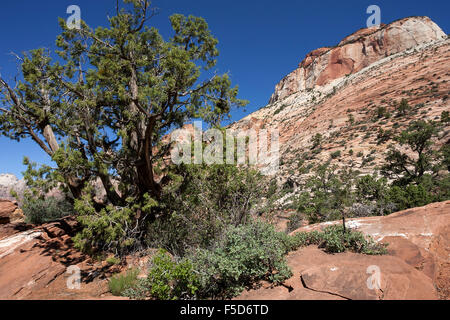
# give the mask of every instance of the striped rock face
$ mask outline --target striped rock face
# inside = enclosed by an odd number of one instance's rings
[[[326,47],[315,50],[308,54],[296,70],[287,76],[276,86],[275,91],[270,100],[270,104],[281,100],[295,93],[331,83],[332,81],[357,72],[383,58],[424,44],[445,39],[446,35],[436,24],[427,17],[412,17],[400,20],[387,25],[362,29],[342,40],[337,46],[332,48]]]

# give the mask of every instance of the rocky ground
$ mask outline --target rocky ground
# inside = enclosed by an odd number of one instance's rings
[[[26,224],[21,220],[5,219],[0,224],[0,299],[104,299],[115,298],[108,291],[108,279],[112,274],[121,270],[121,266],[111,266],[104,262],[97,262],[73,248],[72,238],[78,229],[78,224],[74,218],[68,217],[67,218],[40,226],[34,226]],[[66,282],[73,273],[68,272],[69,266],[79,266],[82,281],[80,290],[69,289]],[[11,217],[17,209],[16,204],[8,201],[0,201],[0,217]]]
[[[354,219],[347,223],[348,227],[362,232],[373,237],[377,241],[388,244],[388,255],[372,256],[352,253],[328,254],[314,246],[300,249],[289,254],[288,263],[294,275],[281,286],[272,288],[264,282],[259,289],[244,292],[238,299],[246,300],[259,299],[290,300],[328,299],[365,300],[450,299],[450,200],[396,213],[389,216]],[[377,266],[381,276],[380,290],[372,290],[366,285],[372,271],[371,266]],[[294,232],[322,229],[332,222],[304,227]]]
[[[261,283],[261,288],[245,292],[237,299],[291,299],[295,300],[322,299],[367,299],[371,300],[412,299],[450,299],[450,201],[446,201],[400,212],[384,217],[376,217],[353,219],[347,222],[347,226],[371,236],[377,241],[388,244],[388,254],[381,256],[371,256],[353,253],[329,254],[314,246],[300,249],[289,254],[288,263],[293,272],[293,277],[280,286],[272,288],[268,283]],[[36,227],[18,221],[0,224],[0,299],[118,299],[108,292],[108,278],[115,273],[122,272],[131,266],[140,266],[145,274],[148,257],[141,258],[129,257],[125,265],[112,265],[100,260],[97,261],[84,255],[73,248],[72,237],[79,228],[75,219],[68,217],[55,222]],[[367,285],[367,279],[371,276],[367,269],[372,266],[376,266],[381,274],[380,290],[370,290]],[[71,289],[66,285],[72,274],[67,271],[70,266],[80,267],[81,277],[81,289]],[[13,203],[2,201],[0,205],[0,215],[12,215],[17,208]],[[294,232],[322,229],[332,222],[304,227]]]
[[[280,134],[280,170],[273,172],[282,183],[291,180],[300,183],[304,177],[299,174],[299,160],[305,160],[304,167],[329,160],[339,167],[350,167],[365,174],[374,172],[381,163],[394,135],[404,130],[411,121],[420,119],[437,120],[443,111],[449,111],[450,73],[448,67],[450,63],[450,39],[427,17],[405,18],[378,30],[364,29],[345,39],[336,47],[319,49],[307,55],[297,69],[278,84],[268,105],[231,125],[232,130],[245,130],[278,129]],[[398,117],[397,106],[402,99],[406,99],[411,107],[411,112]],[[435,141],[436,147],[449,142],[450,127],[448,125]],[[385,107],[391,117],[377,119],[377,107]],[[323,136],[321,146],[313,150],[312,139],[317,133]],[[391,131],[390,138],[379,140],[379,130]],[[331,155],[338,152],[339,156],[333,159]],[[351,60],[351,69],[346,62]]]

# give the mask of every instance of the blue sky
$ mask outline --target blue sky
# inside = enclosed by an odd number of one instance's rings
[[[170,34],[169,16],[174,13],[190,14],[205,17],[213,33],[219,40],[220,55],[217,70],[221,72],[230,72],[234,84],[239,84],[241,98],[250,100],[249,106],[244,110],[233,111],[232,120],[238,120],[248,114],[266,105],[276,83],[295,68],[308,52],[319,47],[335,45],[344,37],[365,26],[368,15],[365,10],[369,5],[376,4],[381,8],[381,19],[384,24],[400,18],[417,15],[429,16],[435,22],[448,34],[450,25],[450,1],[445,0],[435,1],[390,0],[386,1],[343,0],[339,1],[322,0],[318,1],[282,0],[273,1],[263,0],[229,0],[225,1],[205,0],[154,0],[153,5],[159,8],[159,14],[148,23],[156,27],[167,38]],[[12,51],[18,53],[40,47],[54,48],[55,37],[59,34],[58,17],[67,18],[66,10],[69,5],[76,4],[81,8],[82,18],[92,27],[106,24],[106,15],[114,12],[115,0],[14,0],[0,3],[0,28],[2,36],[0,43],[0,72],[4,78],[9,80],[17,74],[15,59],[8,53]],[[0,173],[13,173],[20,177],[23,170],[22,160],[25,155],[40,163],[48,163],[49,159],[43,151],[31,141],[22,141],[20,144],[0,136]]]

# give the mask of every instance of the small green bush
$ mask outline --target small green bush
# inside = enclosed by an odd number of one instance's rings
[[[24,200],[22,208],[25,216],[28,223],[35,224],[41,224],[59,219],[66,216],[73,215],[74,211],[72,204],[66,200],[54,197],[40,198],[36,198],[29,195],[24,196]]]
[[[134,287],[137,282],[137,277],[139,273],[139,269],[130,269],[124,274],[119,274],[112,277],[109,281],[109,288],[112,294],[116,296],[120,296],[128,289]]]
[[[390,202],[394,203],[399,211],[409,209],[407,208],[421,207],[433,202],[433,197],[426,189],[423,185],[414,185],[412,184],[405,187],[394,186],[389,189],[388,194],[388,198]]]
[[[366,237],[360,232],[346,229],[345,233],[342,225],[334,225],[325,228],[323,231],[303,232],[298,233],[292,236],[289,241],[289,249],[293,250],[303,246],[312,245],[317,245],[328,253],[340,253],[348,251],[370,255],[375,255],[386,254],[386,246],[378,244],[371,237]]]
[[[193,268],[193,262],[189,259],[184,259],[178,262],[176,262],[165,250],[160,250],[160,252],[152,259],[151,264],[152,265],[147,279],[147,286],[152,297],[161,300],[165,300],[190,299],[195,298],[198,287],[198,278]]]
[[[121,260],[118,258],[114,256],[112,257],[108,257],[106,260],[107,263],[111,265],[115,265],[120,264]]]
[[[238,295],[246,288],[261,280],[267,280],[278,284],[293,275],[286,262],[285,255],[288,251],[288,236],[283,233],[277,232],[273,226],[261,222],[249,223],[251,224],[230,228],[226,233],[223,242],[211,250],[200,249],[195,252],[195,259],[196,269],[200,278],[200,297],[225,298],[231,298]]]

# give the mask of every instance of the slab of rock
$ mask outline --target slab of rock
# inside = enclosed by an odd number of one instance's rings
[[[268,299],[287,300],[326,299],[383,300],[412,300],[449,299],[450,281],[450,200],[396,213],[389,216],[352,219],[347,222],[347,227],[360,231],[380,242],[388,244],[388,255],[374,256],[352,253],[328,254],[313,246],[302,248],[289,254],[287,260],[293,272],[293,277],[286,281],[283,286],[272,288],[263,287],[259,289],[246,291],[238,299]],[[303,227],[293,233],[320,230],[330,225],[342,223],[337,221]]]
[[[106,272],[117,272],[121,270],[112,271],[112,267],[102,268],[97,266],[86,256],[74,249],[71,239],[78,229],[78,223],[74,218],[69,217],[38,227],[24,224],[12,224],[0,225],[0,300],[41,299],[59,300],[64,299],[117,299],[109,293],[107,277],[99,277]],[[67,268],[74,266],[79,268],[82,282],[79,289],[74,289],[68,286],[69,277],[74,273]]]

